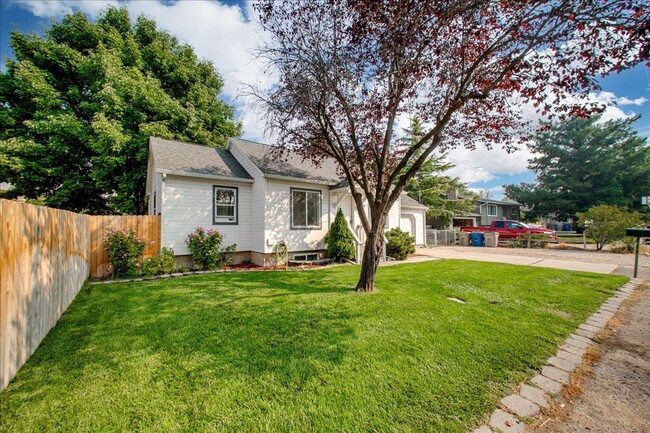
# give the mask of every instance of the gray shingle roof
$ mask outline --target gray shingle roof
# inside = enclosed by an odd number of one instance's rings
[[[301,179],[308,181],[324,183],[332,185],[338,184],[341,180],[343,176],[339,175],[337,171],[337,162],[333,159],[326,159],[318,166],[309,160],[305,160],[299,155],[290,151],[280,152],[280,149],[267,145],[236,138],[229,139],[266,175],[280,176]]]
[[[225,150],[203,145],[163,139],[155,137],[150,137],[150,149],[152,153],[156,170],[171,172],[185,173],[189,175],[196,174],[201,175],[229,177],[245,179],[253,179],[249,174],[234,157],[231,153]]]
[[[420,203],[406,194],[402,193],[400,198],[402,207],[415,208],[421,208],[425,209],[429,208],[427,206]]]

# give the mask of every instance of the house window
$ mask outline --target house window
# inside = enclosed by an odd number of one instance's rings
[[[495,205],[488,205],[487,208],[487,215],[490,216],[497,216],[497,206]]]
[[[238,224],[238,187],[230,187],[216,186],[213,186],[213,224]]]
[[[318,258],[318,254],[316,253],[312,253],[308,254],[296,254],[293,256],[293,260],[300,261],[310,261],[317,260]]]
[[[514,217],[518,216],[518,208],[515,207],[511,207],[511,216],[515,216]]]
[[[321,192],[316,190],[291,189],[291,229],[321,229]]]
[[[152,197],[152,208],[153,212],[152,213],[153,215],[157,215],[157,204],[156,195],[156,191],[154,191]]]

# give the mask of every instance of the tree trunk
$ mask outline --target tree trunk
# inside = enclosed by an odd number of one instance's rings
[[[381,245],[382,239],[381,230],[378,234],[374,229],[368,236],[365,244],[359,280],[356,287],[356,292],[370,292],[374,291],[377,270],[381,256]]]

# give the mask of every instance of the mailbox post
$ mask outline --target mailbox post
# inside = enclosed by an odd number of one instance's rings
[[[634,278],[637,278],[638,274],[638,266],[640,247],[640,239],[643,237],[650,237],[650,229],[628,228],[626,230],[626,236],[636,237],[635,261],[634,272]]]

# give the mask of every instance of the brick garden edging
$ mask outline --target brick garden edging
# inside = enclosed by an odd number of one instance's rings
[[[133,282],[156,280],[159,279],[164,279],[174,277],[178,277],[190,275],[195,275],[217,273],[224,273],[235,272],[235,270],[227,270],[219,270],[197,271],[193,271],[178,273],[164,274],[146,277],[129,278],[125,279],[115,280],[108,280],[92,281],[88,284],[95,285],[111,284]]]
[[[182,272],[144,277],[131,278],[116,280],[103,280],[89,281],[89,285],[99,285],[146,281],[193,275],[241,272],[260,272],[283,271],[306,271],[322,269],[329,267],[342,266],[346,265],[345,263],[341,264],[337,263],[336,264],[332,264],[314,267],[302,267],[300,266],[290,267],[286,269],[258,268],[226,269],[199,271],[194,271]]]
[[[557,395],[569,384],[570,376],[582,363],[583,358],[589,347],[599,343],[593,339],[598,332],[605,328],[609,320],[613,318],[625,300],[629,298],[637,286],[641,283],[642,279],[632,279],[627,283],[619,288],[614,295],[605,301],[598,310],[594,313],[572,334],[560,345],[556,354],[548,359],[546,365],[542,367],[541,372],[530,380],[531,385],[522,382],[518,394],[512,394],[505,397],[501,400],[501,409],[497,409],[491,414],[488,424],[478,427],[472,433],[525,433],[527,424],[522,420],[538,415],[542,409],[550,408],[549,401],[552,396]]]

